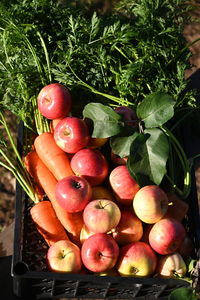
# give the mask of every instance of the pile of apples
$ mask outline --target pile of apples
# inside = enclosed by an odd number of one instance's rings
[[[188,205],[174,194],[169,194],[157,185],[149,185],[142,187],[132,178],[126,165],[127,157],[123,159],[118,157],[114,153],[110,152],[111,164],[106,158],[102,150],[104,145],[108,142],[108,138],[101,139],[91,137],[87,122],[83,119],[70,115],[72,103],[70,92],[62,84],[54,83],[46,86],[41,90],[38,96],[38,108],[42,115],[51,121],[55,142],[70,157],[71,165],[74,175],[64,178],[57,183],[56,190],[56,198],[61,207],[71,213],[82,212],[84,223],[80,235],[80,244],[65,240],[59,241],[49,247],[47,254],[47,262],[50,270],[57,272],[85,273],[103,275],[146,277],[157,275],[158,276],[171,277],[178,276],[182,277],[187,273],[186,260],[193,252],[193,245],[187,234],[182,222],[188,210]],[[134,121],[135,113],[128,107],[118,107],[115,111],[121,114],[128,121]]]

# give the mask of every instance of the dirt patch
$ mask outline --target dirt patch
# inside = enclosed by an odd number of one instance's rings
[[[16,181],[12,173],[3,167],[0,166],[0,231],[1,231],[6,227],[12,223],[14,219],[15,194],[15,187]],[[6,111],[5,115],[8,122],[8,125],[11,131],[13,137],[16,143],[17,133],[17,126],[16,117],[11,113]]]

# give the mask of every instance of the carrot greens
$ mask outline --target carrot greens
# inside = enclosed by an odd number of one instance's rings
[[[0,164],[1,166],[10,171],[17,180],[22,187],[23,189],[30,198],[31,199],[32,199],[36,204],[39,200],[35,191],[34,184],[31,178],[24,165],[24,163],[19,152],[15,141],[8,126],[6,118],[4,116],[4,112],[0,111],[0,122],[1,128],[0,135],[1,133],[0,140],[0,157],[1,155]],[[5,136],[6,134],[7,140],[6,140],[4,136]]]

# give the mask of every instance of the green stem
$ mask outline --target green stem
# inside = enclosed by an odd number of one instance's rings
[[[184,151],[182,147],[177,139],[172,133],[171,131],[170,131],[166,128],[162,127],[163,132],[169,137],[176,152],[180,161],[183,170],[184,178],[183,185],[183,189],[181,195],[183,198],[187,198],[190,192],[191,186],[191,181],[190,166],[188,160]]]
[[[9,139],[11,145],[13,150],[14,150],[14,152],[18,159],[21,165],[23,166],[23,162],[22,161],[21,156],[20,156],[14,141],[12,135],[11,137],[10,131],[8,127],[4,116],[2,112],[0,112],[1,122],[5,129]]]
[[[50,126],[48,120],[42,116],[42,115],[38,109],[37,104],[37,100],[35,96],[34,95],[31,99],[33,109],[34,113],[34,118],[35,122],[36,130],[39,135],[44,132],[49,132],[50,130]]]
[[[115,102],[119,105],[125,105],[123,106],[132,105],[132,103],[127,100],[120,98],[104,93],[100,92],[93,87],[89,85],[83,81],[78,77],[70,66],[69,67],[71,71],[78,80],[78,84],[90,90],[92,93],[100,95],[113,101],[114,102]]]
[[[2,166],[11,172],[19,183],[23,189],[30,198],[32,200],[36,203],[40,201],[39,200],[34,190],[32,183],[27,182],[27,181],[26,177],[25,179],[22,173],[21,175],[21,171],[20,173],[15,166],[4,152],[0,149],[0,153],[8,164],[4,163],[5,162],[0,161],[0,165]]]
[[[127,59],[130,64],[134,63],[125,55],[125,54],[122,50],[115,45],[114,48],[126,59]]]
[[[27,194],[34,202],[38,202],[38,198],[35,192],[34,193],[34,188],[32,180],[28,172],[25,167],[22,159],[19,153],[16,145],[8,127],[4,116],[2,112],[0,112],[0,116],[1,120],[0,121],[4,128],[6,132],[11,146],[16,158],[16,163],[15,165],[12,161],[12,156],[9,152],[7,153],[0,148],[0,153],[1,155],[7,163],[7,164],[2,163],[1,161],[1,165],[10,170]]]
[[[41,43],[42,46],[44,51],[46,60],[48,73],[49,80],[50,84],[52,81],[51,70],[50,66],[50,62],[49,55],[47,50],[46,45],[43,38],[42,37],[39,31],[37,31],[37,35],[39,36]]]
[[[179,195],[182,196],[183,194],[183,193],[177,186],[174,182],[174,180],[167,174],[165,175],[168,180],[172,186],[172,188],[176,190]]]
[[[27,37],[26,34],[24,34],[22,30],[17,27],[11,20],[7,20],[5,19],[4,21],[11,26],[20,34],[23,40],[23,43],[26,44],[33,57],[34,60],[40,77],[42,84],[45,85],[45,81],[43,75],[43,71],[40,62],[39,57],[37,55],[35,50],[30,41]],[[6,30],[5,28],[4,30]]]
[[[171,177],[174,183],[175,178],[173,177],[175,177],[174,174],[174,161],[173,157],[172,153],[173,155],[172,145],[170,140],[168,136],[169,144],[169,156],[171,159],[169,161],[169,169],[170,179]]]
[[[7,50],[6,41],[6,32],[7,31],[3,30],[3,36],[2,34],[3,42],[3,46],[6,58],[6,60],[10,66],[12,70],[13,68],[14,70],[14,68],[11,63]]]
[[[196,109],[191,109],[191,107],[187,108],[182,109],[184,110],[189,110],[189,111],[185,113],[185,112],[181,115],[183,116],[179,118],[178,122],[175,123],[170,129],[171,131],[175,131],[173,130],[186,118],[193,113],[195,113],[193,112],[197,109],[195,108]]]

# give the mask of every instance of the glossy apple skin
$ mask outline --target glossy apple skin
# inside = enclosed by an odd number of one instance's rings
[[[98,186],[93,186],[92,189],[92,200],[101,199],[106,199],[110,200],[115,201],[115,199],[113,195],[111,190],[108,188],[100,185]]]
[[[72,213],[79,212],[83,210],[87,204],[91,199],[92,194],[92,190],[90,185],[87,181],[87,180],[78,176],[74,175],[63,178],[62,180],[58,181],[56,185],[55,192],[56,198],[60,206],[66,210],[67,212]]]
[[[54,133],[54,131],[57,125],[63,118],[58,118],[60,119],[55,119],[50,122],[50,129],[51,133]]]
[[[124,208],[126,209],[121,209],[121,217],[120,221],[116,227],[112,230],[112,235],[115,240],[120,246],[123,245],[138,241],[142,238],[143,232],[143,228],[142,221],[128,208]]]
[[[88,203],[84,209],[83,214],[83,218],[84,222],[90,231],[94,232],[95,233],[104,233],[109,232],[109,231],[117,226],[120,220],[121,216],[121,212],[117,204],[110,200],[106,199],[100,199],[96,200],[93,200]]]
[[[183,220],[187,213],[189,208],[189,204],[185,201],[180,198],[174,193],[168,193],[167,195],[169,200],[169,204],[167,212],[165,216],[166,217],[170,217],[175,219],[181,222]]]
[[[131,176],[126,165],[122,165],[114,168],[110,173],[109,177],[109,181],[116,198],[121,204],[128,205],[132,204],[134,198],[136,193],[139,191],[140,187],[137,183]]]
[[[92,185],[90,186],[94,186],[102,184],[108,176],[109,168],[106,158],[104,156],[99,150],[95,149],[90,149],[84,148],[86,149],[82,149],[76,153],[74,155],[71,160],[71,167],[74,173],[85,178]]]
[[[52,245],[48,250],[46,260],[47,258],[47,263],[49,270],[56,272],[74,273],[78,273],[81,269],[82,265],[81,256],[81,252],[79,247],[70,241],[66,240],[60,240]]]
[[[117,265],[117,269],[118,271],[121,276],[132,277],[147,277],[153,274],[156,268],[157,264],[157,256],[150,246],[146,243],[139,241],[124,246],[120,249],[118,261]]]
[[[108,140],[108,138],[92,138],[92,136],[88,144],[89,149],[90,148],[96,149],[97,148],[101,148],[104,144],[105,146],[105,144]]]
[[[127,125],[131,126],[136,127],[138,123],[138,119],[136,114],[134,110],[129,107],[125,106],[119,106],[114,109],[117,113],[123,116],[123,118]]]
[[[119,275],[116,269],[115,270],[115,266],[114,268],[107,270],[107,271],[95,273],[95,275],[100,276],[119,276]]]
[[[68,89],[62,85],[58,83],[53,83],[43,87],[39,93],[37,98],[38,104],[38,108],[42,115],[48,119],[52,120],[55,119],[66,117],[70,111],[71,110],[72,100],[70,93]]]
[[[195,252],[195,248],[193,243],[190,237],[186,234],[185,238],[177,250],[177,252],[184,258],[182,259],[187,259],[194,256]]]
[[[84,223],[80,233],[80,240],[82,245],[84,241],[91,236],[95,234],[95,233],[90,231]]]
[[[159,275],[166,278],[176,278],[177,276],[177,275],[183,278],[187,271],[186,263],[185,262],[181,255],[179,253],[175,252],[175,253],[167,255],[161,256],[158,258],[157,273]]]
[[[107,234],[105,233],[96,233],[88,238],[83,244],[81,249],[81,253],[82,261],[86,268],[94,272],[103,272],[112,269],[115,265],[117,261],[119,253],[119,248],[117,244],[113,238]]]
[[[178,221],[172,218],[164,218],[159,221],[153,225],[149,233],[149,243],[154,250],[155,251],[160,254],[163,255],[171,254],[177,251],[177,250],[183,241],[186,235],[186,232],[184,226]]]
[[[149,185],[142,187],[136,194],[133,201],[133,208],[136,215],[145,223],[152,224],[158,222],[166,213],[168,209],[168,204],[169,204],[167,195],[159,186],[155,185]]]
[[[117,166],[122,165],[126,165],[128,159],[127,155],[126,157],[122,157],[122,158],[113,152],[111,150],[111,159],[114,165]]]
[[[54,130],[54,138],[57,145],[64,151],[68,153],[74,153],[78,152],[82,148],[86,147],[90,139],[88,128],[84,120],[76,117],[67,117],[63,119],[56,125],[56,126]]]

